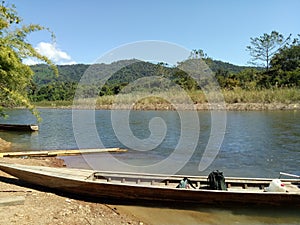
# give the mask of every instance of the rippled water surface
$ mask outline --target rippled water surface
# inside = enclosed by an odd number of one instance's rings
[[[271,177],[277,176],[281,171],[300,174],[300,111],[275,111],[273,112],[227,112],[227,124],[223,142],[219,153],[214,161],[206,171],[198,171],[198,165],[211,134],[211,119],[210,112],[199,112],[200,130],[199,139],[190,141],[197,141],[197,146],[190,159],[179,173],[190,174],[205,174],[214,169],[220,169],[230,176]],[[161,118],[166,127],[165,138],[155,149],[146,151],[129,149],[128,153],[113,155],[120,161],[134,166],[151,165],[167,158],[177,146],[181,135],[190,136],[196,131],[188,129],[190,127],[181,128],[181,119],[175,111],[134,111],[130,113],[129,124],[132,134],[125,133],[120,135],[128,136],[132,135],[141,140],[150,137],[149,122],[152,118]],[[13,142],[13,150],[71,149],[78,148],[74,135],[72,123],[72,110],[50,109],[41,109],[41,115],[43,119],[38,132],[31,133],[11,132],[0,131],[1,138]],[[95,120],[98,138],[104,146],[100,146],[90,138],[89,130],[95,124],[82,122],[80,129],[74,132],[85,132],[80,137],[80,141],[85,143],[85,147],[89,148],[108,147],[128,147],[119,141],[112,126],[110,111],[100,110],[95,112]],[[0,123],[35,123],[35,118],[25,110],[11,110],[8,119],[1,119]],[[85,166],[80,157],[73,157],[66,159],[71,166]],[[179,163],[181,155],[190,150],[188,142],[185,149],[179,152],[178,159]],[[97,157],[107,157],[103,155],[89,155],[90,158],[97,160]],[[99,170],[102,165],[96,165]],[[119,132],[123,130],[119,127]]]

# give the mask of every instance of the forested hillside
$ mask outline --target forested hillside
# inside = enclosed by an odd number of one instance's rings
[[[59,71],[59,76],[56,76],[51,68],[45,64],[39,64],[37,65],[32,65],[31,68],[34,72],[33,82],[37,85],[39,86],[53,82],[78,82],[85,71],[89,66],[89,65],[80,64],[72,65],[59,65],[57,66]]]
[[[36,85],[40,86],[48,83],[55,82],[78,82],[88,67],[92,65],[85,64],[63,65],[57,65],[59,72],[59,76],[56,76],[53,71],[48,65],[44,64],[39,64],[37,65],[32,65],[31,68],[34,72],[33,80]],[[245,69],[250,68],[256,68],[252,67],[239,66],[217,60],[213,60],[208,57],[205,61],[212,71],[216,72],[219,71],[226,71],[230,73],[236,73],[240,72]],[[136,73],[136,71],[140,71],[142,67],[144,71],[142,75],[144,75],[148,72],[151,72],[149,76],[156,75],[152,73],[155,70],[154,67],[158,66],[151,63],[143,62],[140,65],[141,68],[137,68],[135,65],[130,72]],[[130,78],[121,76],[124,71],[123,69],[121,74],[119,73],[110,81],[114,83],[119,83],[123,81],[125,82]],[[113,70],[117,63],[116,62],[109,65],[105,64],[99,64],[99,67],[109,67]],[[128,60],[129,65],[130,64],[138,60]]]
[[[184,72],[177,67],[170,67],[162,63],[155,64],[134,59],[114,62],[110,64],[102,64],[86,65],[82,64],[58,66],[59,76],[56,76],[52,69],[46,65],[35,65],[31,67],[34,72],[34,78],[28,90],[29,96],[32,101],[41,101],[46,100],[50,101],[65,100],[72,100],[76,90],[84,97],[91,97],[118,94],[124,87],[140,78],[144,78],[154,76],[158,76],[169,80],[187,90],[191,91],[200,89],[197,82]],[[294,88],[300,86],[300,45],[296,41],[295,44],[282,48],[269,60],[267,68],[259,67],[251,67],[239,66],[206,57],[202,58],[214,73],[219,83],[220,87],[226,90],[233,90],[237,88],[245,90],[257,90],[273,88]],[[89,73],[89,80],[83,85],[77,85],[84,73]],[[149,79],[146,84],[138,86],[142,90],[147,87],[154,86]],[[187,60],[200,60],[196,56]],[[166,86],[160,88],[169,88]]]
[[[34,101],[51,100],[49,101],[62,100],[71,100],[73,97],[79,81],[88,68],[89,70],[102,71],[100,76],[110,76],[110,77],[103,86],[101,90],[96,90],[99,96],[118,94],[123,87],[132,82],[140,78],[150,76],[161,76],[172,80],[186,89],[198,89],[197,84],[184,72],[175,67],[170,68],[162,64],[156,64],[135,60],[122,60],[124,61],[115,62],[111,64],[107,64],[87,65],[83,64],[67,65],[58,65],[59,76],[56,76],[51,68],[44,64],[34,65],[30,67],[34,72],[34,78],[29,90],[30,98]],[[208,66],[215,72],[217,76],[221,76],[231,74],[235,74],[246,69],[256,70],[256,68],[250,67],[245,67],[237,66],[232,64],[214,60],[207,58],[205,60]],[[96,71],[94,76],[99,76]],[[130,66],[122,66],[126,64]],[[94,89],[97,87],[91,87]],[[91,71],[88,72],[90,75]]]

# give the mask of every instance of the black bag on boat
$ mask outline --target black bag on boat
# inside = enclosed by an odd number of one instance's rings
[[[212,172],[211,172],[208,177],[208,182],[210,189],[215,190],[227,190],[226,186],[225,177],[223,176],[223,172],[216,170]]]

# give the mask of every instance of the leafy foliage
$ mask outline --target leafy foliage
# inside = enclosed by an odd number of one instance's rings
[[[57,75],[57,69],[51,62],[49,59],[39,54],[26,40],[26,38],[30,33],[46,29],[42,26],[33,24],[27,25],[21,25],[21,19],[17,14],[14,5],[10,7],[5,5],[3,0],[0,6],[0,75],[1,79],[0,86],[0,98],[1,106],[0,111],[3,116],[3,107],[24,106],[30,109],[34,115],[36,115],[39,119],[38,113],[28,99],[26,90],[32,79],[33,73],[29,66],[23,64],[22,59],[29,57],[35,57],[49,64]]]
[[[298,43],[299,44],[295,44],[288,48],[288,47],[281,49],[278,54],[277,54],[272,58],[271,63],[272,67],[272,71],[271,75],[273,79],[273,81],[272,85],[289,87],[294,86],[300,86],[300,44]]]

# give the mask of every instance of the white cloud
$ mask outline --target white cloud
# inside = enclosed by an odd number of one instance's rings
[[[55,63],[55,64],[66,65],[71,64],[75,64],[77,63],[73,60],[72,59],[70,55],[69,55],[65,52],[59,49],[55,44],[43,42],[40,42],[35,48],[37,52],[44,56],[45,56]],[[30,65],[41,63],[42,62],[38,60],[33,58],[28,58],[23,60],[23,63]]]
[[[47,57],[55,62],[63,61],[67,60],[71,60],[71,58],[67,53],[62,51],[55,46],[55,44],[48,43],[42,42],[41,42],[37,45],[36,49],[39,53]]]

